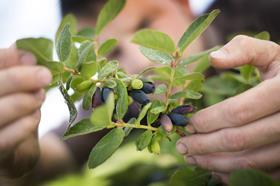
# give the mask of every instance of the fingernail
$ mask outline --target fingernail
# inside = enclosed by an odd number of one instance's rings
[[[36,98],[42,101],[45,99],[45,91],[43,90],[41,90],[37,92],[36,91],[35,96]]]
[[[226,58],[227,56],[228,55],[224,52],[225,51],[221,49],[216,51],[215,51],[211,53],[210,54],[211,58]]]
[[[195,158],[194,158],[190,156],[186,156],[185,159],[187,161],[188,165],[196,165],[197,164]]]
[[[38,69],[37,76],[38,79],[42,84],[47,85],[50,83],[51,83],[52,77],[52,75],[49,70],[43,67],[41,67],[39,71]]]
[[[188,152],[187,146],[184,144],[180,142],[178,142],[176,146],[177,151],[182,154],[187,154]]]
[[[31,53],[25,52],[21,52],[20,56],[20,60],[21,64],[26,65],[35,65],[36,63],[36,58]]]
[[[195,127],[194,129],[193,125],[190,124],[186,126],[186,129],[189,133],[194,134],[195,132]]]

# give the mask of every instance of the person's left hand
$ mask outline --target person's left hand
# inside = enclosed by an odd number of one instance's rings
[[[264,81],[257,86],[243,93],[200,111],[195,114],[191,119],[191,124],[186,128],[196,134],[180,139],[177,143],[177,150],[185,156],[187,162],[192,165],[197,165],[212,171],[221,176],[226,181],[230,172],[235,170],[245,168],[251,168],[260,169],[280,179],[280,93],[280,46],[272,42],[260,40],[244,36],[237,36],[220,50],[211,54],[211,62],[213,66],[220,68],[230,68],[240,66],[246,64],[251,64],[257,67],[261,72]]]

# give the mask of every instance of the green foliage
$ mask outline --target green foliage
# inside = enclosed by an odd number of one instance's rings
[[[74,125],[68,129],[64,135],[64,139],[66,139],[82,135],[88,134],[94,132],[99,131],[103,129],[103,126],[95,125],[92,124],[90,120],[91,119],[84,119],[80,121],[79,121]]]
[[[140,47],[140,50],[142,54],[146,57],[152,62],[157,62],[163,64],[170,64],[174,59],[171,55],[165,52],[160,51],[149,48],[144,47]]]
[[[123,8],[126,2],[125,0],[108,0],[108,1],[103,8],[100,13],[98,17],[95,30],[95,34],[99,35],[105,26],[115,18]]]
[[[21,39],[16,41],[16,44],[17,48],[33,53],[37,59],[38,64],[40,65],[44,65],[45,62],[50,61],[52,60],[53,56],[53,43],[51,40],[44,38],[24,38],[26,39]]]
[[[117,128],[112,130],[101,139],[95,146],[92,150],[89,157],[89,162],[88,164],[89,168],[94,168],[98,166],[110,157],[117,149],[121,144],[125,136],[125,134],[123,130],[119,128]]]
[[[136,146],[138,151],[141,151],[145,149],[150,143],[152,139],[153,135],[153,134],[150,130],[146,130],[148,131],[143,132],[136,141]]]
[[[202,16],[196,19],[189,27],[185,32],[179,41],[178,46],[180,50],[181,53],[183,53],[187,46],[204,32],[206,29],[214,20],[218,15],[220,12],[220,10],[214,10],[208,14]]]
[[[66,24],[63,28],[61,32],[58,35],[57,41],[56,44],[56,49],[58,56],[61,62],[62,61],[66,61],[68,58],[70,54],[72,46],[71,34],[70,29],[70,25],[68,24]]]
[[[98,50],[98,55],[103,56],[107,55],[109,53],[117,46],[118,42],[116,39],[109,39],[103,43]]]
[[[267,175],[257,170],[240,170],[231,174],[230,177],[229,182],[229,186],[274,186],[274,183],[272,179]]]
[[[170,37],[166,34],[152,29],[144,29],[135,33],[134,38],[133,36],[132,42],[141,46],[152,49],[171,54],[174,52],[175,52],[176,48],[174,43]],[[146,54],[148,53],[146,50]],[[142,51],[143,53],[143,48]]]

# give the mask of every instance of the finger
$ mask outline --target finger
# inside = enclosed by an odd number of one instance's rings
[[[16,65],[32,65],[36,64],[36,59],[31,53],[18,50],[16,47],[9,47],[11,48],[4,49],[0,49],[0,69],[2,69],[10,67]]]
[[[246,64],[251,64],[255,66],[260,68],[260,70],[264,71],[268,70],[268,66],[275,60],[279,60],[280,56],[280,46],[273,42],[261,40],[246,36],[240,35],[233,39],[227,44],[219,50],[211,53],[210,56],[212,65],[219,68],[231,68],[240,66]]]
[[[38,127],[40,119],[40,111],[38,110],[32,114],[28,116],[22,118],[12,123],[0,131],[0,154],[1,154],[0,158],[2,158],[6,155],[10,153],[22,142],[30,136],[37,132]]]
[[[265,118],[264,118],[241,127],[223,129],[216,132],[211,133],[207,134],[197,134],[182,138],[177,142],[177,149],[180,153],[184,154],[195,155],[199,155],[212,153],[219,152],[233,152],[245,150],[259,147],[265,145],[280,141],[280,129],[279,125],[280,121],[280,113],[278,113]]]
[[[190,124],[187,128],[190,132],[206,133],[218,130],[223,128],[236,127],[244,125],[248,123],[279,111],[280,105],[280,100],[278,94],[280,91],[280,78],[278,77],[276,78],[270,79],[263,82],[257,86],[241,94],[209,107],[198,112],[190,119]]]
[[[44,90],[41,90],[33,94],[29,93],[22,93],[14,94],[4,97],[0,98],[0,119],[1,117],[0,124],[0,128],[9,123],[33,112],[39,108],[43,102],[45,98],[45,94]]]
[[[43,67],[35,66],[18,66],[4,70],[0,70],[0,81],[1,87],[0,92],[0,96],[17,92],[22,91],[31,91],[40,89],[46,86],[51,82],[52,76],[50,72],[47,68]]]
[[[260,148],[243,152],[231,153],[221,153],[206,155],[197,156],[185,157],[186,161],[191,165],[196,165],[208,170],[210,170],[218,172],[229,173],[236,170],[243,169],[257,169],[269,171],[274,169],[280,166],[279,151],[280,153],[280,143],[276,143],[278,144],[274,144]]]

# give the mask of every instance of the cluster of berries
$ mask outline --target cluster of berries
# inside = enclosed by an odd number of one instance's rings
[[[142,106],[148,104],[150,100],[147,94],[152,94],[155,90],[155,85],[151,82],[147,81],[143,81],[139,79],[133,79],[130,84],[130,87],[128,92],[133,101],[129,105],[128,110],[123,120],[126,122],[133,118],[137,118],[140,113]],[[192,105],[183,105],[177,107],[167,114],[161,114],[158,120],[152,124],[153,127],[157,127],[162,126],[166,131],[170,131],[173,129],[173,125],[176,126],[186,126],[189,122],[189,118],[184,115],[193,112],[194,109]],[[97,88],[92,100],[92,106],[93,108],[97,107],[102,104],[105,103],[110,93],[114,91],[112,88],[104,87],[102,88]],[[144,125],[146,122],[146,116],[143,120]]]

